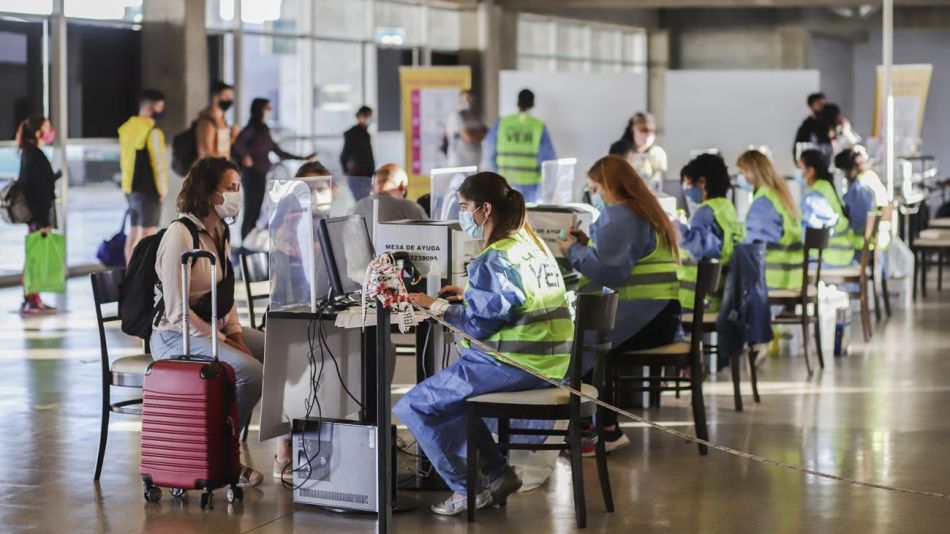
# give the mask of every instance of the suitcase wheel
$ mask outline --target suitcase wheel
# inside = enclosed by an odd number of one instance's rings
[[[145,489],[144,496],[146,500],[150,502],[155,503],[159,502],[162,496],[162,492],[160,488],[156,486],[150,486]]]
[[[233,485],[228,488],[227,493],[227,501],[230,503],[238,502],[239,503],[243,501],[244,492],[242,488]]]
[[[187,493],[185,489],[179,488],[171,488],[170,493],[173,497],[177,498],[181,498],[185,497]]]
[[[208,492],[202,492],[200,499],[200,505],[201,509],[207,508],[212,509],[214,508],[213,501],[213,495],[210,491]]]

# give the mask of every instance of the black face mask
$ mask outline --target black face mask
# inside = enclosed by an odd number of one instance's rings
[[[165,111],[160,111],[162,112],[153,112],[152,115],[153,120],[158,121],[160,121],[165,115]]]
[[[233,100],[221,100],[223,101],[219,101],[218,106],[223,112],[225,112],[229,109],[230,109],[233,104]]]

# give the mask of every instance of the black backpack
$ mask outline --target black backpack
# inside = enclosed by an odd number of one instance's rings
[[[186,176],[192,165],[197,160],[197,139],[196,132],[197,120],[192,122],[189,128],[175,135],[172,141],[172,160],[171,165],[173,170],[180,176]]]
[[[164,312],[164,305],[161,288],[155,268],[158,249],[167,227],[152,235],[144,238],[136,245],[126,269],[125,277],[119,289],[118,312],[121,319],[121,330],[127,334],[148,340],[153,328]],[[183,217],[173,222],[183,223],[192,235],[194,248],[200,248],[198,229],[190,219]]]

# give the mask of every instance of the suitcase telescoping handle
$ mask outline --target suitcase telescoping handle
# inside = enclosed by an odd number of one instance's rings
[[[214,360],[218,360],[217,314],[216,256],[210,251],[197,249],[181,253],[181,283],[183,318],[182,324],[183,338],[183,355],[190,355],[189,298],[189,285],[190,273],[189,264],[190,260],[207,259],[211,266],[211,318],[210,325],[212,329],[211,341],[212,347],[212,355]]]

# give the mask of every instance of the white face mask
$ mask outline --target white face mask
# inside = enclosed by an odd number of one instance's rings
[[[264,122],[268,122],[271,118],[272,114],[272,110],[264,110],[264,111],[262,115],[262,119]]]
[[[221,204],[214,205],[215,212],[223,219],[235,219],[242,209],[243,199],[241,192],[229,191],[219,192],[225,201]]]

